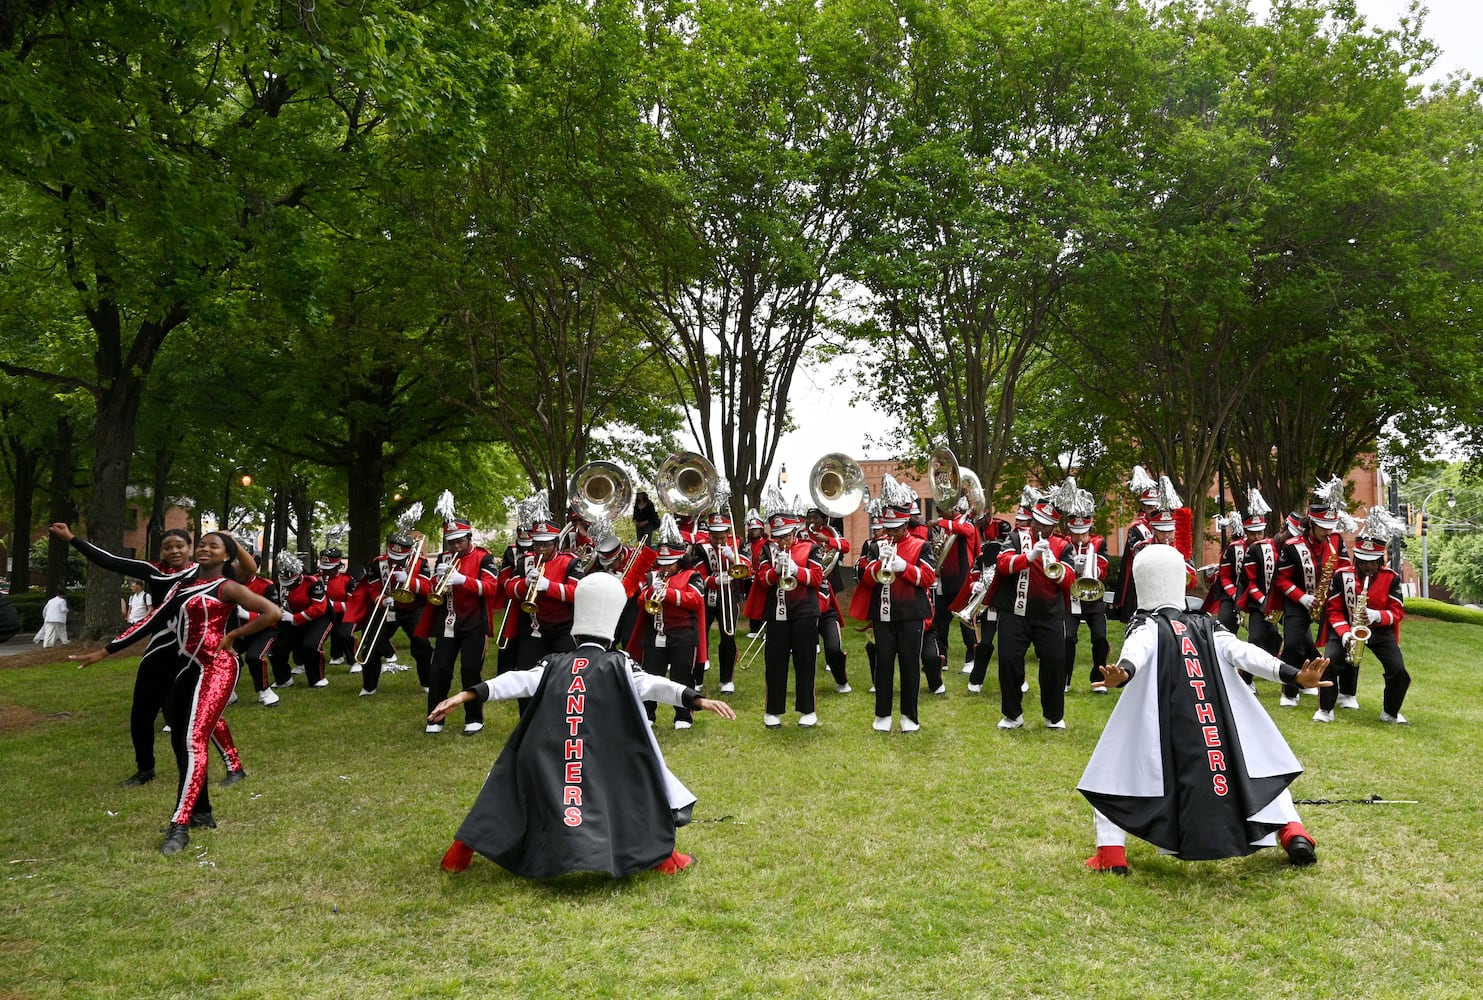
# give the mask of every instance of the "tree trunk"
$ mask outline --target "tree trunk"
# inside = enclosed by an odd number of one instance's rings
[[[123,514],[126,506],[130,464],[135,444],[136,424],[143,388],[143,378],[133,374],[121,374],[97,398],[91,497],[87,520],[87,537],[93,543],[116,554],[122,550]],[[82,639],[99,639],[118,634],[121,622],[119,603],[122,581],[121,575],[90,565],[85,600],[85,615]]]
[[[51,459],[51,492],[49,521],[72,522],[76,516],[76,507],[72,498],[75,454],[73,426],[67,418],[61,417],[56,420],[54,444]],[[46,581],[46,593],[50,595],[62,592],[67,585],[67,561],[70,550],[68,543],[49,535]]]
[[[13,498],[10,546],[10,594],[22,593],[30,589],[30,545],[33,527],[35,495],[40,452],[12,439],[11,443]]]
[[[173,465],[174,451],[168,447],[156,450],[153,466],[152,499],[145,551],[139,554],[141,558],[152,559],[159,549],[165,527],[169,474]]]
[[[385,464],[382,456],[383,443],[379,435],[365,430],[351,433],[351,450],[347,497],[349,532],[346,554],[349,563],[368,568],[381,551],[382,501],[385,489]]]

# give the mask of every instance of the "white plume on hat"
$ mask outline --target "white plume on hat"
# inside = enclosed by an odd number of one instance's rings
[[[1128,483],[1129,488],[1135,496],[1140,496],[1146,492],[1157,487],[1158,483],[1149,475],[1142,465],[1135,465]]]
[[[1232,511],[1227,514],[1217,514],[1213,515],[1216,531],[1223,531],[1233,536],[1240,536],[1246,533],[1243,517],[1238,511]]]
[[[1132,565],[1139,609],[1150,611],[1169,606],[1184,611],[1186,567],[1182,554],[1172,545],[1151,544],[1140,549]]]
[[[1315,487],[1313,506],[1322,506],[1335,515],[1345,508],[1344,492],[1345,488],[1344,480],[1335,476],[1326,481],[1320,479]]]
[[[1173,487],[1172,482],[1167,475],[1161,475],[1157,483],[1158,491],[1158,508],[1164,510],[1175,510],[1183,507],[1184,503]]]
[[[1367,516],[1358,529],[1357,536],[1387,543],[1404,535],[1406,531],[1405,524],[1385,507],[1376,505],[1369,508]]]
[[[579,579],[574,596],[571,635],[576,636],[589,636],[609,640],[613,639],[621,615],[627,602],[627,597],[623,584],[618,577],[610,573],[595,573]]]
[[[686,545],[678,526],[677,520],[673,514],[667,513],[662,518],[660,526],[654,537],[653,542],[655,547],[662,545],[676,547]]]
[[[1020,506],[1027,508],[1031,508],[1036,503],[1044,498],[1044,494],[1033,486],[1026,484],[1023,488],[1020,497]]]
[[[424,506],[420,500],[412,504],[396,518],[397,527],[404,533],[408,531],[421,520]]]
[[[285,579],[300,576],[303,569],[303,563],[296,553],[286,550],[282,550],[277,554],[276,563],[278,576]]]
[[[445,489],[440,495],[435,505],[435,512],[445,520],[450,520],[456,517],[455,508],[454,497],[451,491]]]
[[[915,493],[901,484],[890,474],[883,475],[880,498],[883,507],[909,508],[916,498]]]
[[[1270,513],[1272,509],[1264,499],[1259,489],[1253,486],[1248,488],[1246,514],[1250,517],[1263,517]]]

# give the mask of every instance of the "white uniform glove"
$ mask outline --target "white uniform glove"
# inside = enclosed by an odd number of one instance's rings
[[[1311,610],[1315,603],[1315,597],[1311,594],[1304,594],[1300,601],[1303,607]]]
[[[540,571],[536,568],[530,568],[525,575],[525,581],[528,587],[534,585],[535,581],[541,576]]]
[[[1345,634],[1342,638],[1342,643],[1345,649],[1350,649],[1356,641],[1356,638],[1352,632]]]
[[[984,592],[987,588],[985,581],[981,579],[972,583],[970,590],[971,595],[978,595]]]
[[[391,573],[389,580],[391,584],[395,586],[405,583],[408,578],[408,573],[404,570],[399,569]]]
[[[735,554],[732,548],[728,545],[723,545],[720,549],[720,553],[721,557],[730,560],[735,560]]]
[[[785,577],[797,577],[798,566],[790,556],[785,558],[782,569],[780,571],[781,575]]]
[[[1050,551],[1048,540],[1042,538],[1033,545],[1028,556],[1032,560],[1040,560],[1043,564],[1046,560]]]
[[[464,583],[467,578],[460,571],[454,570],[449,573],[447,580],[450,586],[458,586]]]
[[[543,593],[547,591],[551,585],[550,579],[542,574],[536,582],[536,588],[538,592]]]
[[[908,565],[904,559],[897,554],[893,553],[889,562],[885,567],[892,572],[899,573],[904,572]]]
[[[238,606],[237,615],[240,619],[247,620],[251,618],[251,614],[246,608]]]
[[[1367,619],[1370,624],[1377,624],[1381,620],[1382,614],[1379,610],[1367,607],[1366,610]]]
[[[381,604],[385,607],[389,608],[395,606],[395,601],[393,597],[388,595],[381,599]]]

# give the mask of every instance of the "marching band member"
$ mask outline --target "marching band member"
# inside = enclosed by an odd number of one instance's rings
[[[736,540],[731,534],[731,519],[720,510],[710,514],[705,523],[707,529],[705,540],[696,544],[695,548],[706,589],[705,617],[707,634],[712,625],[719,625],[718,647],[720,687],[721,693],[732,693],[735,689],[734,680],[737,652],[735,631],[738,623],[741,598],[731,574],[734,567],[742,566],[750,577],[751,565],[745,556],[735,551]],[[695,687],[700,688],[701,677],[697,677]]]
[[[934,595],[933,627],[938,651],[944,663],[947,658],[951,625],[956,618],[951,609],[977,559],[981,545],[978,529],[972,518],[969,499],[964,495],[945,516],[938,518],[934,526],[936,530],[945,533],[948,539],[943,557],[937,566],[938,578]],[[964,646],[964,672],[971,672],[976,640],[973,630],[966,623],[958,622]]]
[[[517,669],[528,669],[551,652],[568,652],[573,648],[571,636],[572,604],[577,580],[583,575],[579,560],[571,550],[557,550],[559,531],[546,505],[544,490],[530,499],[532,514],[531,530],[532,548],[524,573],[514,579],[506,589],[506,596],[519,600],[526,607],[535,607],[530,617],[530,632],[521,638],[517,663]]]
[[[278,705],[281,699],[273,689],[270,665],[270,650],[278,630],[271,628],[264,628],[249,635],[239,636],[234,642],[234,650],[248,669],[250,678],[260,703],[266,707]],[[243,585],[251,592],[272,602],[268,596],[274,585],[269,578],[254,573]],[[241,605],[238,609],[239,616],[249,621],[259,613]],[[239,543],[239,548],[247,548]]]
[[[1268,592],[1274,583],[1282,538],[1266,537],[1267,517],[1271,510],[1255,486],[1247,490],[1247,508],[1243,524],[1247,534],[1255,539],[1246,546],[1242,568],[1242,590],[1236,602],[1237,609],[1247,615],[1248,641],[1275,656],[1281,646],[1281,634],[1264,613]]]
[[[1244,522],[1239,512],[1232,511],[1229,515],[1214,516],[1216,530],[1229,537],[1202,605],[1202,611],[1213,614],[1230,633],[1236,634],[1240,625],[1238,603],[1244,579],[1245,552],[1248,545]]]
[[[945,651],[939,648],[933,613],[935,606],[929,593],[929,612],[925,621],[921,649],[921,667],[928,690],[934,695],[945,695],[947,691],[945,683],[946,661]],[[931,532],[925,523],[919,496],[913,492],[909,512],[906,533],[931,545]]]
[[[383,554],[377,557],[365,584],[357,589],[359,622],[365,624],[378,604],[382,610],[376,617],[385,616],[374,645],[365,652],[360,696],[372,696],[378,689],[384,661],[394,651],[393,639],[398,628],[407,635],[419,682],[425,693],[431,686],[431,665],[434,648],[427,636],[418,634],[418,624],[427,607],[425,594],[430,587],[423,557],[412,559],[417,544],[409,533],[412,524],[421,517],[421,503],[414,505],[416,515],[406,520],[398,519],[398,527],[388,534]],[[361,642],[372,641],[372,637],[362,634]]]
[[[1106,682],[1124,689],[1077,787],[1093,807],[1097,852],[1085,864],[1094,871],[1127,876],[1126,839],[1128,832],[1185,861],[1245,856],[1264,846],[1280,846],[1295,866],[1311,865],[1317,860],[1314,841],[1297,814],[1288,786],[1303,770],[1277,728],[1236,672],[1238,668],[1272,680],[1317,681],[1327,662],[1317,658],[1296,669],[1234,637],[1205,614],[1186,612],[1179,553],[1164,546],[1149,546],[1134,567],[1141,610],[1129,629],[1117,663],[1106,670]]]
[[[747,533],[743,550],[749,564],[755,570],[759,564],[769,543],[765,521],[754,507],[747,511],[745,522]],[[739,595],[742,600],[742,607],[746,607],[752,587],[754,576],[741,581]],[[763,620],[749,618],[748,639],[757,639],[763,627]]]
[[[675,518],[666,513],[656,536],[652,540],[657,556],[653,573],[637,595],[643,612],[638,619],[628,645],[648,673],[671,680],[682,687],[699,689],[700,663],[705,657],[706,637],[704,629],[706,592],[704,574],[683,561],[690,547],[682,537]],[[676,704],[674,722],[675,730],[691,729],[693,720],[692,708]],[[656,702],[645,702],[645,709],[650,723],[655,722]]]
[[[820,605],[819,630],[820,644],[826,665],[835,682],[837,694],[851,693],[847,670],[847,654],[842,645],[842,618],[837,597],[842,581],[842,558],[850,552],[850,542],[828,520],[818,507],[807,510],[807,534],[821,549],[823,563],[833,562],[832,572],[825,572],[819,590]]]
[[[1128,486],[1140,505],[1139,512],[1126,531],[1117,594],[1114,603],[1117,620],[1128,622],[1138,607],[1132,571],[1132,555],[1140,548],[1153,540],[1153,531],[1149,524],[1148,516],[1159,504],[1159,485],[1146,471],[1142,465],[1135,465]]]
[[[1030,545],[1026,546],[1020,533],[1013,533],[999,554],[988,600],[999,613],[999,675],[1002,717],[997,726],[1003,730],[1023,727],[1022,701],[1025,678],[1025,654],[1033,643],[1039,663],[1040,700],[1046,727],[1065,730],[1064,709],[1065,677],[1065,622],[1068,594],[1075,577],[1070,564],[1059,554],[1066,551],[1062,540],[1053,541],[1050,533],[1060,518],[1049,499],[1040,499],[1031,509]]]
[[[985,513],[982,518],[980,551],[961,593],[951,610],[958,611],[975,597],[980,600],[979,611],[975,621],[977,631],[967,688],[970,693],[981,693],[993,653],[998,625],[998,611],[984,598],[996,574],[998,556],[1012,529],[1009,522]]]
[[[1411,681],[1398,642],[1399,626],[1405,615],[1401,577],[1384,563],[1390,541],[1404,534],[1404,527],[1384,506],[1373,506],[1355,538],[1352,565],[1341,565],[1334,573],[1320,637],[1331,665],[1324,677],[1337,681],[1337,687],[1319,687],[1319,708],[1314,721],[1333,722],[1335,707],[1358,710],[1357,687],[1360,660],[1365,650],[1372,650],[1384,673],[1383,706],[1379,721],[1394,724],[1408,723],[1400,711]]]
[[[1343,506],[1343,481],[1336,477],[1318,485],[1309,508],[1307,529],[1284,542],[1273,587],[1263,612],[1281,611],[1282,617],[1283,646],[1280,656],[1288,664],[1297,667],[1319,655],[1312,633],[1312,623],[1320,618],[1333,575],[1349,559],[1342,537],[1335,532]],[[1279,703],[1282,707],[1296,707],[1299,702],[1299,687],[1286,683]]]
[[[1105,538],[1092,532],[1095,499],[1089,491],[1075,487],[1073,479],[1067,479],[1070,489],[1065,489],[1057,499],[1069,503],[1063,514],[1069,538],[1067,552],[1078,579],[1091,579],[1106,584],[1108,564]],[[1065,655],[1068,687],[1075,667],[1080,625],[1085,622],[1091,640],[1092,662],[1090,676],[1091,692],[1096,695],[1107,694],[1101,668],[1106,666],[1110,647],[1107,636],[1107,604],[1100,599],[1087,601],[1080,600],[1073,590],[1066,625]]]
[[[513,544],[507,546],[501,557],[500,569],[497,577],[503,612],[498,628],[496,674],[519,669],[520,648],[531,629],[530,615],[514,595],[514,585],[526,574],[528,565],[534,562],[530,555],[533,543],[531,535],[531,516],[524,502],[518,503],[511,497],[506,497],[506,509],[516,514],[516,525]]]
[[[817,724],[815,686],[815,659],[818,642],[819,588],[823,574],[818,548],[812,541],[798,536],[804,520],[795,507],[787,504],[776,487],[769,489],[769,530],[772,540],[760,561],[754,562],[753,586],[744,610],[747,617],[765,621],[764,655],[766,686],[764,724],[769,729],[779,729],[786,704],[788,673],[791,659],[795,681],[795,709],[800,713],[799,726],[811,727]]]
[[[351,664],[350,674],[361,673],[361,668],[356,662],[353,618],[347,621],[350,600],[360,581],[358,575],[345,571],[341,549],[331,546],[322,552],[319,562],[319,574],[326,587],[326,596],[331,622],[329,630],[329,652],[331,665]]]
[[[451,684],[455,659],[459,662],[462,687],[470,689],[481,682],[488,637],[493,631],[494,604],[501,596],[498,584],[498,566],[492,553],[473,543],[471,522],[455,513],[452,494],[444,490],[435,509],[444,517],[443,534],[444,551],[438,555],[434,576],[409,575],[408,588],[427,600],[415,632],[423,638],[435,639],[429,670],[427,708],[429,713],[447,697]],[[472,702],[465,706],[464,735],[477,734],[484,726],[482,702]],[[428,735],[442,732],[442,722],[425,725]]]
[[[862,546],[855,566],[856,580],[856,595],[864,584],[864,568],[870,561],[878,561],[881,542],[887,541],[879,499],[873,499],[864,503],[869,525],[869,536]],[[864,648],[872,681],[870,693],[875,693],[876,649],[872,630],[872,638],[867,638]],[[855,618],[852,599],[851,616]]]
[[[595,545],[596,557],[593,573],[604,573],[622,578],[637,550],[624,544],[616,533],[609,529],[608,533],[596,535]],[[629,598],[619,616],[615,638],[631,636],[641,609],[636,595]]]
[[[303,563],[297,554],[285,550],[278,553],[276,590],[265,595],[279,606],[281,613],[276,636],[269,654],[277,689],[293,687],[290,657],[304,669],[307,684],[312,688],[329,687],[324,647],[331,623],[324,584],[317,576],[303,573]]]
[[[930,589],[937,580],[931,547],[926,540],[910,533],[909,522],[913,497],[888,474],[882,482],[880,514],[886,538],[877,544],[874,555],[862,564],[860,581],[850,605],[851,617],[871,621],[875,639],[874,669],[875,711],[874,730],[887,733],[892,727],[893,689],[899,665],[901,683],[900,729],[904,733],[920,729],[919,704],[925,623],[932,611]]]

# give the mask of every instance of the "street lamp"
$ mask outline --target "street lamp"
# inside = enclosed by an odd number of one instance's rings
[[[1447,493],[1447,504],[1450,509],[1456,506],[1455,492],[1449,488],[1439,488],[1426,495],[1421,504],[1420,517],[1422,536],[1423,561],[1422,572],[1422,598],[1429,598],[1429,570],[1428,547],[1428,532],[1426,524],[1426,511],[1427,505],[1432,498],[1442,493]]]
[[[786,463],[781,463],[780,470],[778,477],[778,481],[779,491],[781,492],[783,486],[785,486],[788,481],[788,475],[786,465]]]
[[[252,475],[245,467],[237,466],[232,469],[227,478],[223,498],[223,507],[220,519],[220,529],[224,531],[231,531],[230,515],[232,507],[231,498],[232,488],[234,481],[240,484],[244,489],[251,486],[254,480]]]

